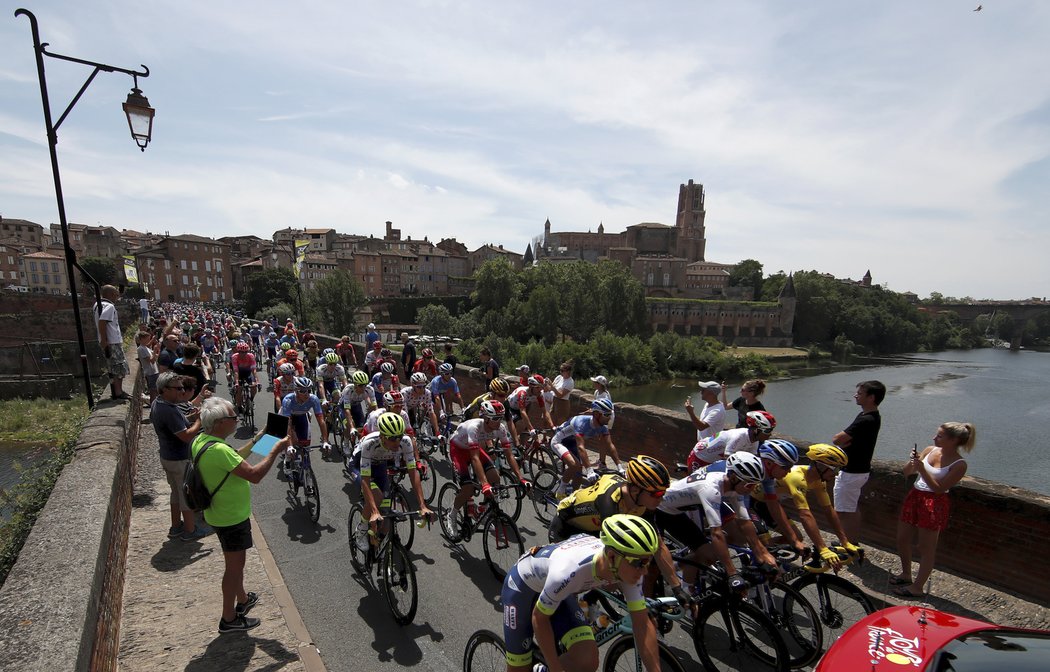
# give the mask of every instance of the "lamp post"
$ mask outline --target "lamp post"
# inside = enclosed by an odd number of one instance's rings
[[[133,87],[123,107],[133,139],[143,152],[151,139],[152,127],[155,111],[138,88],[138,77],[149,77],[149,70],[144,64],[142,72],[126,69],[46,51],[48,44],[40,41],[37,19],[33,13],[25,9],[17,9],[14,16],[26,16],[30,22],[52,169],[60,224],[66,261],[68,282],[74,316],[86,395],[89,408],[94,408],[94,398],[92,390],[82,323],[79,308],[74,269],[78,269],[95,289],[97,311],[101,312],[101,295],[99,283],[77,262],[75,249],[71,248],[57,156],[57,130],[99,72],[119,72],[133,77]],[[44,65],[44,56],[92,67],[92,72],[55,123],[52,119]]]

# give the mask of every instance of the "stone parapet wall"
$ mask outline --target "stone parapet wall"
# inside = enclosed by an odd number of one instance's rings
[[[138,400],[143,388],[137,359],[128,351],[129,374],[124,386],[134,399],[128,403],[100,402],[89,416],[79,438],[73,460],[66,465],[0,593],[0,648],[4,653],[4,668],[28,671],[79,670],[116,670],[119,630],[134,469],[142,407]]]

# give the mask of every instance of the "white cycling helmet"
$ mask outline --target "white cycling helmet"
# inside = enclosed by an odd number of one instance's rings
[[[425,385],[427,382],[427,377],[425,373],[421,371],[417,371],[411,375],[410,379],[411,385]]]
[[[765,477],[765,472],[761,460],[758,456],[748,452],[741,451],[730,455],[726,460],[726,468],[727,472],[734,475],[740,480],[746,483],[760,483]]]

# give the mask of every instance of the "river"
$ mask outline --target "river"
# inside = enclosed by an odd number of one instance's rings
[[[875,455],[882,460],[905,460],[913,445],[929,446],[939,424],[946,421],[973,422],[977,429],[977,446],[967,458],[971,475],[1050,494],[1050,458],[1042,423],[1050,423],[1050,353],[996,349],[977,349],[864,360],[863,364],[792,371],[792,377],[769,382],[761,400],[778,421],[777,432],[812,441],[826,441],[847,426],[859,410],[852,399],[857,382],[876,378],[887,386],[887,396],[880,408],[883,421]],[[616,402],[650,404],[684,413],[683,402],[691,394],[698,409],[703,406],[693,380],[610,390]],[[732,402],[741,381],[729,381]],[[735,411],[726,416],[735,423]]]

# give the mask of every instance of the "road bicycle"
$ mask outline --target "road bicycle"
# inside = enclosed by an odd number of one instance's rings
[[[831,567],[822,561],[814,547],[811,562],[789,569],[781,578],[797,590],[816,608],[820,623],[824,631],[823,641],[830,643],[836,641],[841,634],[860,619],[876,610],[875,604],[867,594],[851,582],[835,574]],[[843,567],[854,563],[861,564],[864,560],[864,550],[855,556],[848,553],[843,547],[837,546],[831,548],[838,554]]]
[[[287,499],[293,505],[306,509],[312,522],[318,523],[321,504],[317,480],[312,467],[310,456],[310,451],[320,446],[314,445],[296,447],[296,454],[289,462],[286,458],[283,469],[288,485]]]
[[[626,604],[618,595],[600,590],[595,590],[604,611],[591,625],[596,643],[600,647],[612,642],[605,656],[603,672],[644,672],[644,667],[636,647],[631,618],[626,608]],[[488,630],[479,630],[470,637],[464,651],[463,672],[506,672],[505,644],[502,637]],[[659,620],[679,621],[685,618],[685,613],[674,598],[646,598],[646,606],[650,617]],[[669,672],[684,672],[685,669],[668,646],[662,642],[657,641],[660,669]],[[539,649],[534,646],[533,657],[535,662],[545,664]]]
[[[391,509],[396,511],[409,512],[418,509],[409,505],[410,479],[408,478],[409,470],[402,466],[389,466],[388,471],[391,485],[389,498],[391,503]],[[419,474],[424,493],[424,500],[429,505],[433,501],[436,490],[436,475],[427,460],[422,456],[417,463],[416,470]],[[411,548],[414,540],[415,528],[411,525],[405,525],[402,534],[405,539],[405,548]],[[433,492],[427,497],[428,488],[432,488]]]
[[[339,404],[329,402],[326,408],[325,421],[329,431],[329,441],[333,448],[342,452],[344,444],[347,439],[347,426],[345,417]]]
[[[256,429],[254,395],[252,392],[253,385],[238,382],[234,387],[233,395],[235,399],[239,398],[240,402],[235,409],[240,422],[243,426],[250,427],[253,431]]]
[[[502,580],[507,572],[524,553],[524,543],[519,529],[513,519],[501,509],[500,502],[516,497],[510,492],[525,487],[520,484],[498,484],[492,488],[492,497],[476,502],[479,491],[478,483],[471,482],[466,483],[474,488],[474,494],[455,515],[450,522],[448,515],[461,486],[453,480],[442,487],[438,499],[439,520],[443,536],[451,543],[469,542],[475,532],[481,530],[484,555],[490,570],[497,579]]]
[[[382,514],[383,520],[377,529],[373,529],[364,517],[361,505],[354,502],[348,516],[348,537],[352,566],[368,581],[372,575],[372,569],[376,570],[377,583],[386,600],[395,621],[400,625],[411,623],[416,613],[418,605],[418,592],[414,566],[406,548],[401,540],[399,531],[405,523],[412,528],[412,518],[419,516],[419,511],[392,511]]]
[[[540,470],[547,468],[555,472],[560,478],[560,460],[549,446],[549,440],[555,433],[556,429],[545,429],[541,430],[535,430],[519,435],[519,444],[516,458],[527,475],[535,481]]]

